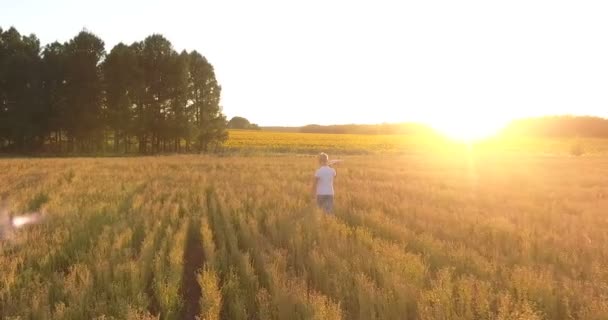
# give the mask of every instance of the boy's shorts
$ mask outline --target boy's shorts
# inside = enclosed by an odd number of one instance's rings
[[[329,214],[332,213],[333,205],[333,195],[317,195],[317,203],[318,207],[324,210],[324,212]]]

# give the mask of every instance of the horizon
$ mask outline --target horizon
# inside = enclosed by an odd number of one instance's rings
[[[382,125],[421,125],[431,127],[433,126],[429,124],[421,121],[408,121],[390,122],[386,122],[374,123],[333,123],[329,124],[309,123],[301,125],[258,125],[262,128],[270,128],[274,127],[281,128],[281,127],[288,128],[297,128],[309,126],[337,126],[360,125],[367,125],[371,126]],[[525,117],[522,117],[511,119],[504,126],[498,129],[504,129],[504,127],[514,122],[524,120],[532,120],[548,118],[559,117],[565,117],[586,118],[584,117],[596,118],[604,120],[608,120],[608,117],[596,116],[597,115],[573,114],[545,114],[545,115]],[[253,124],[257,124],[256,122],[250,122]],[[239,117],[238,115],[235,117]]]
[[[197,50],[213,64],[222,90],[221,104],[227,117],[242,116],[261,126],[302,126],[308,124],[376,124],[384,122],[417,122],[454,131],[468,128],[450,127],[454,121],[473,123],[481,131],[493,130],[516,118],[558,114],[586,115],[608,117],[608,97],[604,93],[608,85],[608,44],[598,40],[606,37],[608,5],[598,2],[581,4],[515,1],[508,4],[487,4],[477,1],[455,4],[445,1],[403,5],[384,2],[346,2],[290,4],[274,1],[266,1],[254,4],[236,1],[222,3],[183,1],[165,5],[158,2],[108,2],[93,11],[84,3],[64,0],[52,3],[30,1],[8,4],[0,15],[3,29],[13,26],[22,34],[35,33],[43,45],[56,41],[66,42],[84,28],[105,41],[106,53],[119,41],[128,44],[158,32],[170,40],[176,50]]]

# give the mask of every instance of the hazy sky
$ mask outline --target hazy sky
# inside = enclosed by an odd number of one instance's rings
[[[405,121],[425,121],[438,125],[467,118],[473,126],[490,126],[514,117],[545,114],[590,114],[608,117],[608,1],[538,1],[532,0],[486,1],[316,1],[168,1],[0,0],[0,27],[14,26],[22,33],[35,33],[44,45],[55,40],[67,41],[85,27],[105,40],[107,52],[119,41],[129,43],[140,40],[153,33],[161,33],[169,39],[177,50],[199,50],[215,67],[217,76],[223,88],[222,103],[227,116],[241,115],[262,125],[299,125],[311,123],[371,123]]]

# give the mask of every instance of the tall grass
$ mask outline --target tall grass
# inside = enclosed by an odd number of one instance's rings
[[[19,230],[13,239],[0,243],[0,318],[71,319],[179,319],[188,301],[179,290],[185,276],[184,253],[191,238],[201,241],[203,264],[194,277],[202,293],[196,301],[199,319],[606,319],[608,315],[608,220],[607,163],[600,157],[541,157],[485,153],[453,154],[449,158],[438,154],[407,156],[351,156],[337,169],[335,217],[328,217],[316,209],[310,193],[310,177],[316,165],[315,159],[301,156],[262,156],[234,157],[187,156],[97,159],[8,159],[0,161],[0,193],[13,213],[35,209],[45,214],[45,222]],[[187,237],[192,225],[201,237]]]

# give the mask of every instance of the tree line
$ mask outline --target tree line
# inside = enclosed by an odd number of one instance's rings
[[[594,116],[553,115],[555,116],[546,116],[517,119],[510,122],[501,130],[500,134],[504,135],[554,138],[567,137],[589,137],[604,138],[608,137],[608,119]],[[428,135],[439,134],[431,127],[427,125],[418,123],[385,123],[381,124],[371,124],[367,125],[359,124],[335,125],[322,125],[312,124],[299,127],[262,127],[262,130],[282,132],[321,133],[332,134],[379,134],[388,135],[393,134],[422,135]]]
[[[382,124],[356,124],[334,125],[323,125],[311,124],[299,128],[299,132],[306,133],[317,133],[340,134],[410,134],[414,135],[421,134],[434,134],[433,129],[426,125],[417,123],[384,123]]]
[[[14,27],[3,31],[0,27],[0,151],[10,152],[81,153],[109,152],[114,153],[204,152],[216,147],[227,138],[226,119],[221,110],[220,103],[221,88],[216,79],[213,66],[197,51],[176,51],[169,40],[158,34],[151,35],[141,41],[128,44],[118,43],[106,54],[103,40],[85,29],[65,43],[54,42],[42,47],[36,35],[21,35]]]
[[[556,138],[563,137],[583,137],[604,138],[608,137],[608,119],[591,116],[580,116],[563,115],[559,116],[547,116],[514,120],[503,129],[503,134],[512,135],[546,137],[552,137]]]

